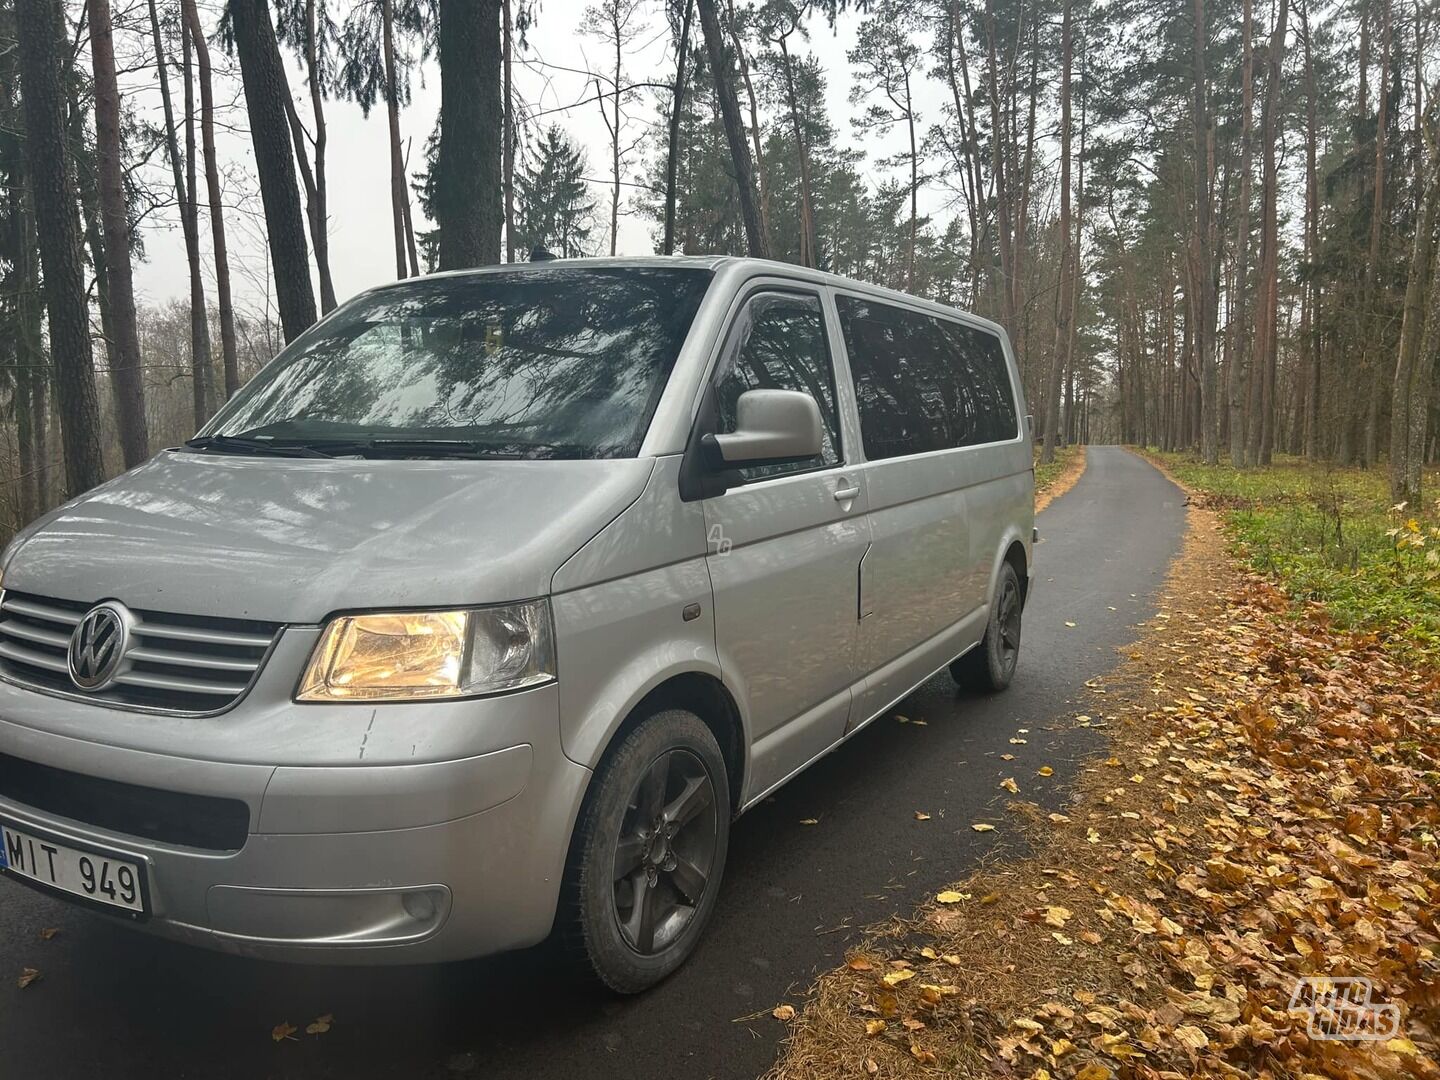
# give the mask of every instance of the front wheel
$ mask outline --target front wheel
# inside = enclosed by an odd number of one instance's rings
[[[1002,566],[984,638],[977,646],[950,663],[951,675],[959,685],[990,692],[1005,690],[1013,680],[1019,656],[1023,599],[1018,574],[1010,563],[1006,562]]]
[[[632,730],[601,764],[577,824],[567,875],[561,936],[580,965],[612,991],[632,995],[653,986],[677,969],[693,951],[713,911],[726,856],[731,812],[726,764],[712,732],[697,716],[685,710],[667,710],[653,714]]]

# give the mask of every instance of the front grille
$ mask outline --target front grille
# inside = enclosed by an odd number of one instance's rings
[[[0,754],[0,796],[25,806],[113,832],[175,845],[218,851],[238,851],[244,846],[248,832],[249,812],[246,803],[237,800],[172,792],[79,774]]]
[[[110,686],[96,692],[79,692],[69,676],[67,651],[72,631],[92,605],[6,590],[0,600],[0,673],[13,681],[45,691],[83,695],[84,699],[113,705],[194,713],[216,712],[229,706],[250,686],[279,629],[276,624],[247,620],[213,618],[133,610],[136,621],[131,630],[132,641],[120,674]]]

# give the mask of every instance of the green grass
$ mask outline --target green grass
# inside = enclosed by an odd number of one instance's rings
[[[1154,453],[1180,481],[1199,492],[1223,512],[1238,551],[1255,570],[1272,576],[1295,601],[1321,603],[1340,628],[1377,634],[1400,660],[1440,665],[1440,500],[1440,470],[1429,470],[1425,478],[1426,506],[1394,508],[1388,499],[1388,479],[1384,470],[1330,469],[1292,458],[1278,458],[1270,468],[1247,470],[1203,465],[1186,453]]]
[[[1042,492],[1050,486],[1068,466],[1077,454],[1082,452],[1081,448],[1076,446],[1057,447],[1055,459],[1051,464],[1039,464],[1039,447],[1036,448],[1035,489],[1037,494]]]

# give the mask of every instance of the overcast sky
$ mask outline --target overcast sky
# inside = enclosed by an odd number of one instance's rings
[[[365,119],[356,105],[337,100],[327,104],[330,258],[339,300],[394,278],[386,119],[382,104]],[[222,111],[217,150],[227,174],[227,225],[237,304],[254,310],[265,301],[262,283],[268,274],[263,242],[263,221],[239,79],[218,69],[234,67],[216,46],[217,104],[235,103]],[[564,69],[586,69],[589,57],[603,64],[603,45],[579,32],[586,4],[577,0],[545,0],[515,73],[516,93],[533,110],[558,109],[594,95],[584,76]],[[159,211],[142,225],[148,262],[136,266],[137,288],[143,301],[157,303],[189,295],[184,247],[175,215]],[[833,31],[822,19],[812,20],[810,48],[819,55],[829,74],[829,111],[843,142],[859,145],[850,119],[861,110],[847,103],[852,81],[846,53],[854,44],[858,15],[843,15]],[[597,179],[597,245],[608,239],[609,140],[594,102],[548,115],[543,122],[557,121],[588,150],[590,176]],[[439,69],[432,60],[413,79],[413,99],[401,116],[402,137],[409,142],[412,171],[421,161],[423,145],[433,129],[440,100]],[[645,30],[627,64],[630,81],[667,81],[674,77],[668,34],[659,2],[644,5]],[[634,215],[621,218],[618,245],[621,254],[653,253],[652,221]],[[130,78],[126,102],[157,126],[163,123],[158,94],[148,78]],[[656,116],[652,91],[638,90],[628,99],[629,137],[636,137]],[[866,174],[873,183],[881,177],[873,162],[898,148],[900,132],[893,138],[866,137]],[[918,100],[925,126],[937,116],[945,93],[940,83],[926,79]],[[309,123],[309,96],[301,70],[287,54],[297,106]],[[145,171],[150,184],[169,187],[168,162],[159,154]],[[941,193],[922,194],[922,210],[948,217]],[[134,48],[149,48],[144,23],[127,28]],[[209,225],[202,217],[201,234],[209,275]],[[627,168],[627,178],[642,166],[639,150]],[[411,198],[417,229],[429,227]],[[332,1],[338,13],[346,10],[346,0]],[[622,189],[622,208],[634,189]],[[180,86],[171,87],[180,108]],[[214,26],[214,8],[205,19]]]

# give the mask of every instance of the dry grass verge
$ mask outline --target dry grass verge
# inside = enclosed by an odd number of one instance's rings
[[[1074,486],[1084,471],[1086,463],[1085,446],[1071,446],[1057,449],[1057,460],[1050,465],[1036,467],[1035,513],[1038,513]]]
[[[1031,804],[1010,804],[1025,820],[1031,856],[988,866],[938,896],[912,919],[877,927],[844,967],[821,976],[770,1080],[825,1080],[849,1076],[1162,1078],[1202,1075],[1296,1077],[1439,1077],[1435,1029],[1440,1020],[1440,948],[1437,936],[1440,741],[1440,675],[1399,669],[1371,640],[1339,635],[1321,619],[1281,619],[1286,600],[1274,587],[1241,573],[1228,555],[1214,513],[1192,509],[1192,529],[1165,589],[1161,612],[1116,674],[1096,684],[1091,724],[1108,730],[1109,754],[1083,769],[1069,813],[1045,815]],[[1371,978],[1377,1000],[1398,1010],[1398,1028],[1375,1042],[1316,1039],[1306,1010],[1289,1008],[1297,978],[1326,976]]]

